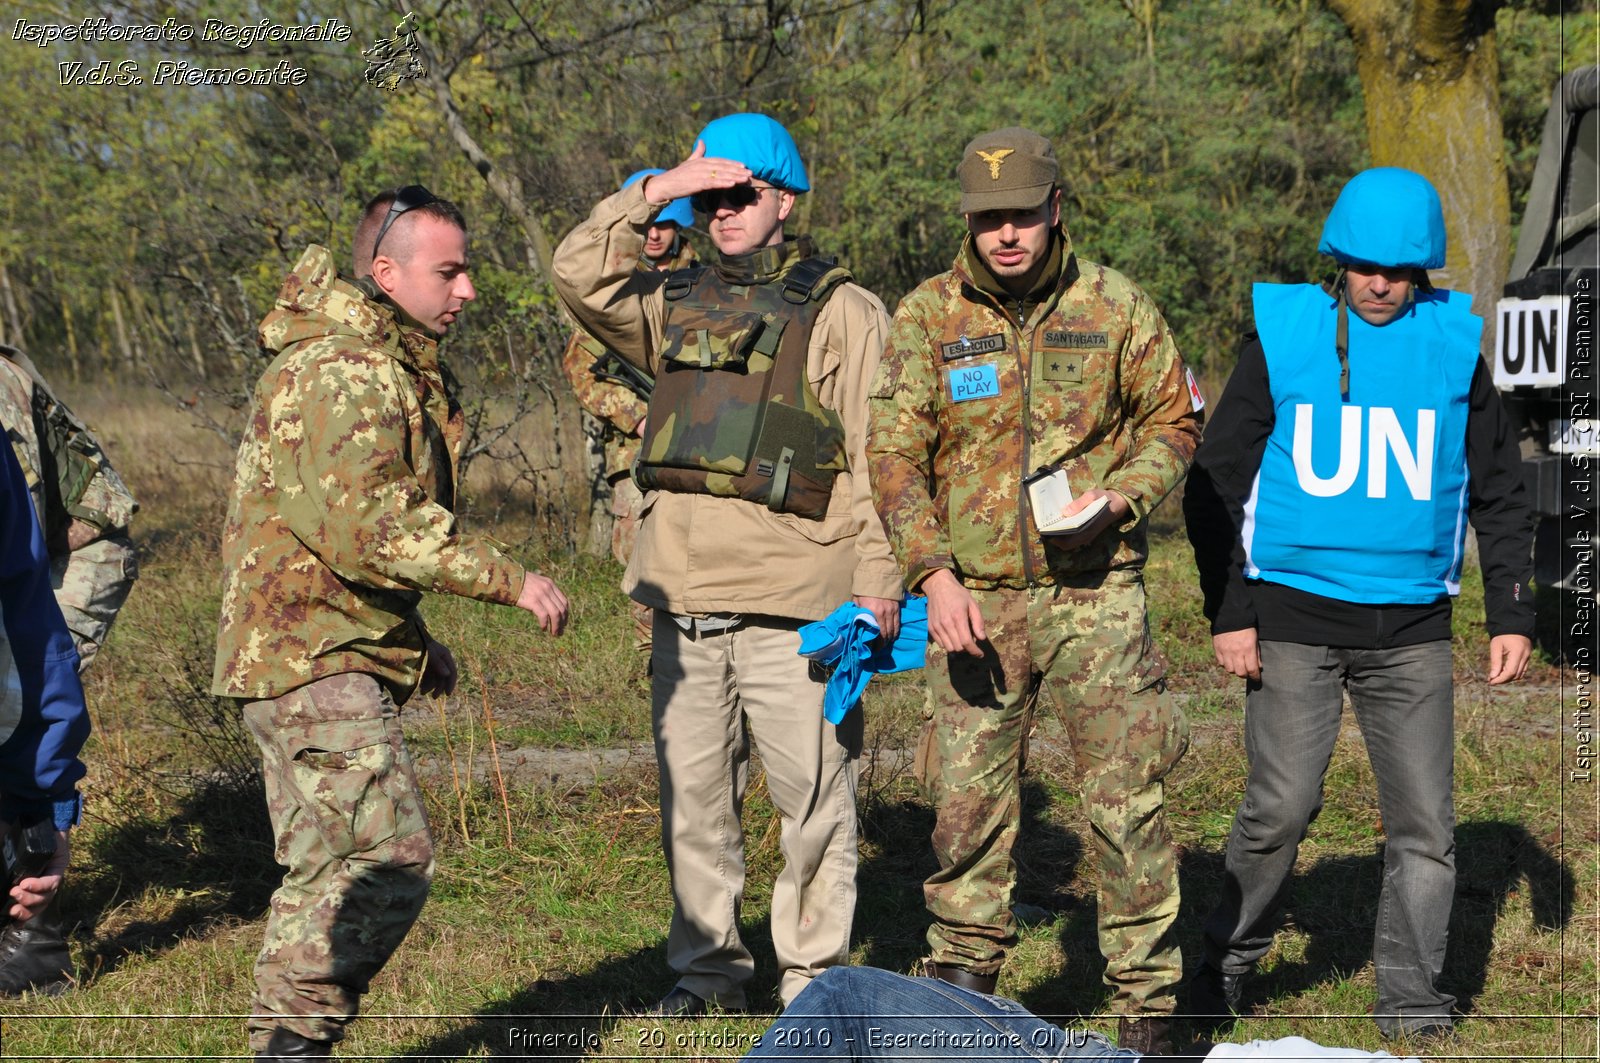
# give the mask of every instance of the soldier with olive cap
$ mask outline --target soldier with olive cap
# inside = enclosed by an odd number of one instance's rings
[[[847,958],[856,892],[857,849],[855,780],[862,716],[855,712],[837,727],[822,717],[824,683],[798,654],[800,626],[826,616],[847,597],[872,612],[889,640],[897,634],[900,578],[873,507],[865,473],[866,392],[888,332],[885,308],[804,237],[788,238],[784,225],[810,182],[793,139],[781,124],[763,114],[718,117],[703,130],[691,155],[678,166],[607,198],[562,242],[553,261],[557,289],[570,311],[602,342],[656,378],[635,478],[645,492],[644,514],[624,584],[632,599],[655,609],[652,701],[665,851],[675,900],[666,953],[679,982],[654,1010],[674,1016],[742,1006],[754,962],[738,933],[745,870],[740,812],[746,791],[751,734],[758,744],[772,802],[781,816],[784,865],[772,889],[772,937],[786,1003],[817,973]],[[718,253],[708,265],[664,275],[635,270],[644,233],[669,202],[688,195]]]
[[[1178,908],[1177,858],[1163,816],[1163,780],[1187,747],[1187,722],[1167,691],[1148,628],[1142,572],[1148,514],[1183,476],[1200,436],[1199,396],[1159,312],[1146,294],[1118,272],[1077,258],[1062,220],[1058,164],[1051,143],[1029,130],[1008,127],[968,143],[957,170],[969,232],[950,271],[924,282],[901,302],[871,395],[870,467],[876,504],[911,589],[928,596],[930,712],[916,761],[937,813],[933,842],[941,868],[924,885],[932,920],[929,974],[990,993],[1017,931],[1011,904],[1016,875],[1012,850],[1020,825],[1020,781],[1031,712],[1040,688],[1048,690],[1070,734],[1099,871],[1099,939],[1122,1045],[1155,1054],[1166,1048],[1181,962],[1172,927]],[[1031,513],[1023,480],[1038,471],[1062,473],[1076,496],[1064,515],[1095,513],[1071,531],[1040,533],[1062,513]]]

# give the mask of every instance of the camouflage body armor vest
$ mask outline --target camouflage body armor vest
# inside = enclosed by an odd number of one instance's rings
[[[827,514],[834,478],[847,468],[844,429],[838,414],[820,405],[805,375],[810,338],[819,311],[834,288],[851,276],[832,259],[812,256],[809,238],[781,248],[801,259],[766,283],[739,284],[702,265],[671,273],[665,285],[666,315],[661,353],[635,477],[640,488],[735,497],[817,521]]]
[[[127,528],[138,508],[133,496],[86,425],[56,397],[29,357],[18,349],[0,343],[0,356],[20,369],[33,384],[32,411],[43,427],[37,442],[39,469],[29,453],[34,448],[18,426],[6,428],[40,512],[38,516],[52,557],[64,552],[69,517],[85,521],[101,532]]]

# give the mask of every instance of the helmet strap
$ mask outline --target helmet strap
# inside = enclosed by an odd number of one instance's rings
[[[1349,388],[1350,372],[1348,353],[1348,326],[1347,281],[1346,271],[1341,269],[1334,282],[1334,288],[1337,295],[1337,316],[1335,338],[1335,346],[1340,365],[1340,389],[1342,402],[1349,402],[1350,398]]]

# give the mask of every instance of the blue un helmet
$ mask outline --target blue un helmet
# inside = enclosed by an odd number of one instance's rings
[[[657,222],[666,222],[678,224],[680,230],[690,228],[693,224],[693,213],[688,197],[680,197],[669,202],[661,208],[656,217]],[[623,183],[621,187],[625,189],[637,183],[646,177],[662,174],[666,171],[659,168],[646,168],[631,174]]]
[[[747,112],[728,115],[712,120],[696,138],[704,143],[706,156],[733,159],[750,169],[754,178],[793,193],[809,192],[807,173],[794,139],[783,125],[765,114]]]
[[[1425,271],[1445,265],[1446,234],[1440,198],[1432,184],[1424,176],[1404,168],[1380,167],[1359,172],[1342,189],[1326,221],[1317,250],[1336,259],[1342,270],[1333,287],[1338,299],[1335,349],[1340,365],[1341,401],[1350,400],[1349,326],[1344,267],[1359,266],[1415,270],[1417,290],[1433,291]]]
[[[1446,233],[1440,198],[1432,184],[1420,174],[1403,168],[1379,167],[1360,172],[1344,186],[1327,218],[1317,250],[1336,259],[1342,265],[1363,265],[1396,268],[1436,269],[1445,265]]]

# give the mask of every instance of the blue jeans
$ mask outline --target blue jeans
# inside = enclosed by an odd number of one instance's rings
[[[1013,1000],[972,992],[935,979],[912,978],[873,968],[833,966],[811,981],[760,1039],[745,1059],[801,1059],[820,1062],[893,1058],[898,1063],[962,1060],[1139,1060],[1140,1053],[1111,1046],[1102,1036],[1084,1031],[1064,1030],[1035,1016]]]
[[[1278,909],[1307,828],[1321,810],[1323,782],[1340,728],[1343,692],[1348,690],[1376,780],[1385,838],[1383,879],[1373,949],[1377,986],[1375,1021],[1385,1036],[1450,1021],[1454,998],[1438,989],[1454,892],[1453,701],[1450,643],[1443,640],[1383,650],[1343,649],[1283,642],[1261,641],[1262,679],[1247,694],[1245,739],[1250,765],[1247,787],[1228,842],[1223,897],[1206,922],[1207,961],[1224,972],[1246,972],[1271,947]]]

